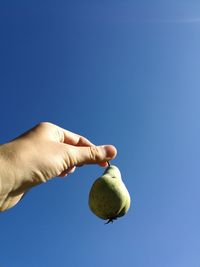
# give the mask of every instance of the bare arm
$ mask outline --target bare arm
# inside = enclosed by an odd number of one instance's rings
[[[98,164],[102,166],[107,166],[107,161],[113,159],[116,155],[116,148],[110,145],[102,146],[96,146],[84,137],[61,128],[51,123],[41,123],[27,132],[7,144],[0,145],[0,211],[3,211],[14,206],[21,198],[26,191],[35,186],[48,181],[50,179],[57,176],[64,176],[75,171],[76,167],[86,164]]]

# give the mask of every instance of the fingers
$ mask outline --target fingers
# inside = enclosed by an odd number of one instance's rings
[[[99,163],[100,166],[104,167],[108,167],[108,162],[103,162]]]
[[[48,122],[43,122],[33,128],[36,132],[38,128],[40,131],[40,136],[42,136],[49,137],[55,141],[75,146],[86,147],[93,146],[95,145],[86,138],[80,135],[67,130],[56,125]]]
[[[41,138],[50,139],[54,141],[55,141],[72,145],[77,146],[89,146],[93,145],[88,139],[82,136],[69,131],[58,126],[54,124],[47,122],[43,122],[41,123],[40,123],[27,132],[26,131],[25,135],[30,134],[35,134]]]
[[[108,165],[108,161],[104,162],[97,163],[100,165],[98,166],[104,167],[108,167],[109,163]],[[79,164],[78,167],[80,167],[84,166],[84,164]]]
[[[71,168],[74,166],[80,166],[86,164],[96,163],[103,167],[107,167],[108,165],[107,161],[112,159],[116,156],[117,152],[115,147],[109,145],[107,146],[96,146],[86,138],[82,136],[62,128],[54,124],[47,122],[43,122],[45,123],[41,123],[31,130],[31,133],[35,133],[41,138],[50,139],[57,142],[62,143],[65,147],[66,162],[66,166],[68,166]],[[72,169],[68,169],[61,173],[60,176],[64,176],[71,173],[76,169]]]
[[[115,147],[111,145],[106,145],[102,146],[92,146],[86,147],[80,146],[82,147],[74,146],[65,146],[66,152],[66,159],[68,162],[68,166],[70,165],[69,164],[73,166],[79,166],[85,164],[99,164],[103,166],[107,166],[106,162],[116,157],[117,151]]]
[[[94,144],[92,143],[86,138],[82,136],[77,134],[64,129],[58,126],[57,126],[60,132],[61,139],[60,141],[64,143],[76,146],[93,146]]]
[[[76,167],[77,166],[72,166],[74,167],[71,167],[64,171],[58,176],[60,177],[64,177],[68,175],[69,174],[73,173],[75,171]]]

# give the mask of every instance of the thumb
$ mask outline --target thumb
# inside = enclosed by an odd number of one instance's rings
[[[74,163],[74,165],[93,164],[97,164],[108,161],[116,157],[117,151],[115,147],[111,145],[104,145],[102,146],[89,146],[85,147],[73,146],[73,148],[71,147],[73,149],[68,150],[68,153],[69,161]]]

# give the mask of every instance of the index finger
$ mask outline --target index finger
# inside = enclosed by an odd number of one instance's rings
[[[67,130],[58,126],[58,128],[61,133],[61,142],[72,145],[77,146],[93,146],[95,145],[86,138],[80,135]]]
[[[62,142],[68,144],[76,146],[93,146],[95,145],[86,138],[82,136],[67,130],[58,126],[59,130],[62,131],[63,135],[63,139]],[[108,167],[108,163],[106,162],[102,162],[98,164],[103,167]]]

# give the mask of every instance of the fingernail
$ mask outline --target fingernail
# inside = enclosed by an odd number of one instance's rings
[[[103,147],[105,154],[106,158],[111,159],[115,157],[117,153],[117,151],[115,147],[111,145],[104,145]]]

